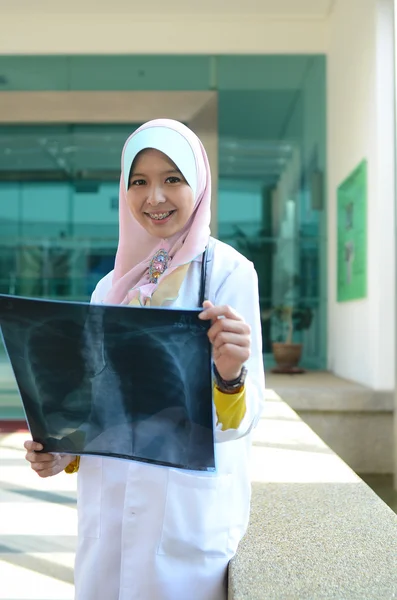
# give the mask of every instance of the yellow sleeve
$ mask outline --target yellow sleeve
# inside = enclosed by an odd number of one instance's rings
[[[246,391],[244,385],[236,394],[227,394],[223,392],[216,386],[214,386],[213,398],[218,418],[218,422],[222,424],[222,431],[230,429],[237,429],[241,423],[245,415],[246,409]]]
[[[80,456],[76,456],[75,458],[64,470],[66,473],[71,474],[75,473],[79,470],[80,460]]]

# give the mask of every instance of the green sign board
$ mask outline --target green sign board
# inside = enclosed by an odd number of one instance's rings
[[[339,187],[337,191],[337,298],[338,302],[360,299],[366,297],[367,291],[367,163],[365,159],[347,178]]]

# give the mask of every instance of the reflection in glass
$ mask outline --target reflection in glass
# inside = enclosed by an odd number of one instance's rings
[[[267,368],[272,366],[272,342],[287,342],[291,328],[291,319],[280,319],[279,315],[293,314],[293,342],[303,343],[302,367],[320,369],[326,368],[326,304],[325,237],[324,175],[326,166],[325,146],[325,62],[322,56],[258,57],[220,57],[218,69],[220,85],[219,98],[219,164],[218,233],[220,238],[233,246],[254,262],[259,278],[263,336],[263,349]]]

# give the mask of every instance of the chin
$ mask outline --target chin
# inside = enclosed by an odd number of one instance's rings
[[[145,222],[141,223],[149,234],[160,239],[166,239],[173,236],[181,231],[184,227],[185,223],[180,224],[175,222],[167,224],[164,224],[164,226],[153,225],[150,223]]]
[[[150,234],[160,239],[166,239],[178,233],[182,228],[178,228],[174,227],[163,228],[153,227],[154,228],[150,228],[150,231],[147,229]]]

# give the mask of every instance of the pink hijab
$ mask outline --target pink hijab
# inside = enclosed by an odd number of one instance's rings
[[[150,297],[161,281],[173,272],[177,267],[191,262],[203,253],[208,243],[210,232],[211,177],[209,164],[206,152],[199,138],[186,126],[174,120],[160,119],[146,122],[128,138],[123,149],[121,164],[122,168],[119,192],[119,239],[111,288],[105,299],[106,304],[127,304],[137,295],[143,304],[145,298]],[[194,212],[185,227],[171,238],[162,240],[149,234],[132,216],[127,203],[125,181],[129,174],[124,174],[124,154],[130,140],[139,132],[150,127],[155,138],[157,128],[161,129],[166,128],[171,129],[185,138],[192,150],[195,158],[197,179],[196,195]],[[157,284],[150,283],[148,270],[151,259],[159,249],[165,249],[171,257],[168,268],[159,278]],[[156,147],[154,142],[150,147]]]

